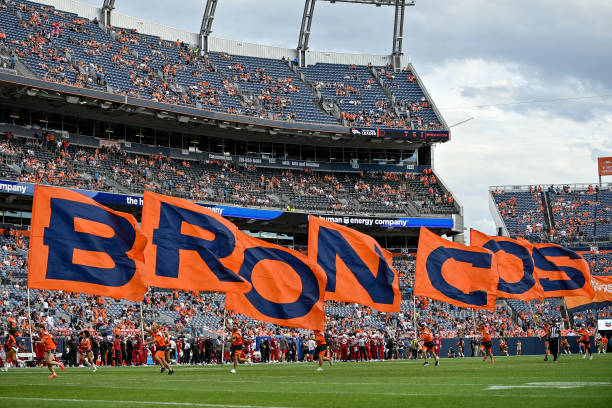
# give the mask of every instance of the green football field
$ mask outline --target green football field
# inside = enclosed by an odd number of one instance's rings
[[[482,362],[480,358],[442,359],[440,366],[423,367],[420,361],[398,361],[325,365],[323,372],[317,372],[314,364],[271,364],[239,367],[237,374],[229,374],[230,366],[177,367],[174,375],[160,374],[157,368],[101,368],[95,374],[85,368],[69,368],[56,379],[49,379],[47,369],[16,369],[0,374],[0,407],[170,407],[392,407],[403,406],[426,407],[492,407],[496,406],[519,407],[612,407],[612,355],[595,355],[592,361],[581,359],[578,355],[562,356],[560,363],[544,362],[540,356],[497,357],[494,365]]]

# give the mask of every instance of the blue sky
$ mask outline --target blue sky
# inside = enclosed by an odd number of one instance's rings
[[[417,5],[406,10],[404,51],[410,58],[449,125],[471,117],[475,119],[453,129],[452,141],[435,148],[435,168],[465,208],[466,225],[494,234],[494,226],[488,209],[487,192],[490,185],[593,183],[597,181],[596,157],[612,155],[612,31],[612,2],[605,0],[574,1],[534,0],[497,1],[483,0],[417,0]],[[391,53],[394,8],[322,2],[316,3],[310,46],[314,50],[383,54]],[[296,47],[304,0],[219,0],[213,28],[213,36],[292,48]],[[116,0],[117,12],[195,32],[199,31],[205,0],[183,0],[170,10],[164,3],[141,0]],[[99,6],[103,0],[81,0]]]

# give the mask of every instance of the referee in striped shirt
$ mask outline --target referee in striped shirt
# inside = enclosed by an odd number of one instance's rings
[[[549,342],[550,352],[554,358],[554,362],[557,362],[559,354],[559,348],[561,335],[558,320],[554,319],[549,329]]]

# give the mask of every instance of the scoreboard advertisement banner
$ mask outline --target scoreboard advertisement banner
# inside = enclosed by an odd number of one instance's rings
[[[450,138],[449,131],[443,130],[421,130],[382,128],[351,128],[351,135],[356,136],[364,136],[374,138],[388,138],[414,141],[433,142],[447,142]]]
[[[612,175],[612,157],[601,157],[599,158],[598,159],[598,172],[599,176],[607,176]]]

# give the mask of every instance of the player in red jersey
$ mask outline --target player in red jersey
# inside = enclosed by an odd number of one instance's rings
[[[434,337],[434,347],[435,353],[438,357],[440,356],[441,344],[441,338],[439,333],[435,333],[437,334]]]
[[[590,342],[590,334],[587,327],[586,328],[584,324],[582,324],[580,330],[579,328],[578,332],[581,336],[578,340],[578,341],[583,348],[584,349],[584,353],[582,358],[584,359],[586,358],[587,350],[589,354],[589,359],[591,360],[593,359]]]
[[[232,328],[231,340],[232,346],[232,350],[234,354],[233,361],[233,368],[229,373],[236,373],[237,364],[246,362],[252,365],[252,362],[249,355],[248,357],[245,357],[244,350],[244,343],[240,331],[237,327]]]
[[[492,352],[492,342],[489,330],[484,324],[479,329],[481,333],[481,341],[480,339],[481,344],[484,349],[485,355],[483,361],[486,361],[487,357],[490,357],[492,365],[494,362],[494,358]]]
[[[331,359],[328,353],[328,346],[324,335],[322,330],[315,330],[314,332],[316,344],[315,355],[318,360],[318,366],[317,371],[323,371],[322,367],[323,361],[328,361],[331,367],[332,363]]]
[[[385,351],[385,346],[384,337],[380,332],[377,337],[378,354],[378,358],[382,361],[386,360]]]
[[[56,346],[54,341],[51,335],[44,328],[40,328],[39,331],[40,340],[36,342],[44,345],[45,352],[44,355],[45,361],[49,370],[52,374],[48,378],[56,378],[57,375],[54,369],[55,366],[59,366],[63,372],[65,368],[64,364],[55,361],[55,356]]]
[[[7,372],[12,362],[13,363],[18,364],[17,353],[17,343],[15,337],[15,331],[12,327],[8,332],[4,344],[5,358],[3,371]]]
[[[439,358],[435,351],[434,337],[432,333],[424,322],[420,322],[420,331],[419,336],[421,340],[422,338],[423,344],[424,357],[425,361],[423,366],[428,366],[429,364],[427,359],[428,353],[435,359],[435,365],[438,366],[439,364]]]
[[[168,375],[172,375],[174,371],[167,362],[166,357],[166,350],[168,346],[166,342],[166,338],[165,334],[161,331],[159,326],[157,323],[153,323],[151,330],[151,333],[153,338],[144,345],[155,344],[155,353],[154,357],[156,362],[161,365],[160,373],[162,373],[168,368]]]
[[[92,346],[91,342],[90,333],[88,330],[83,330],[79,335],[79,345],[78,347],[80,356],[80,360],[79,364],[84,364],[88,366],[94,373],[97,371],[97,367],[93,358]]]
[[[343,334],[340,339],[340,350],[341,358],[343,361],[347,361],[349,356],[349,341],[348,336],[347,334]]]

